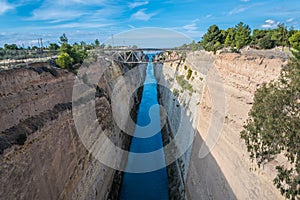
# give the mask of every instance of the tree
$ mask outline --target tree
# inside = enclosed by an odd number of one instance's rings
[[[7,44],[4,44],[4,49],[7,50],[18,50],[18,48],[16,44],[9,44],[11,45]]]
[[[277,28],[273,30],[272,39],[273,40],[275,41],[275,45],[278,46],[282,46],[283,48],[288,45],[288,31],[286,27],[283,23],[279,23],[281,24],[278,24]]]
[[[250,44],[251,40],[251,31],[250,27],[242,22],[239,23],[239,24],[235,26],[236,33],[235,36],[235,45],[237,49],[240,49],[245,46],[249,44]]]
[[[59,45],[55,43],[50,43],[48,49],[51,50],[58,50],[59,49]]]
[[[235,29],[233,28],[228,28],[227,30],[227,34],[225,38],[224,45],[227,47],[234,47],[235,45]]]
[[[258,41],[257,45],[262,49],[271,49],[275,47],[275,43],[272,39],[271,37],[271,33],[269,32],[267,32],[265,36],[258,40]]]
[[[214,53],[218,50],[222,48],[222,40],[223,40],[221,31],[220,30],[217,25],[214,25],[210,26],[207,32],[203,37],[203,39],[200,44],[204,47],[205,50],[209,51],[213,51]]]
[[[289,41],[293,49],[292,50],[293,55],[297,58],[300,59],[300,31],[298,31],[292,35],[289,39]]]
[[[66,43],[62,43],[59,49],[59,55],[57,59],[56,63],[59,67],[70,70],[74,72],[73,65],[78,64],[82,64],[84,60],[87,56],[87,52],[85,48],[86,47],[85,43],[81,42],[81,44],[75,43],[74,43],[72,47],[71,45],[65,42]]]
[[[82,64],[83,60],[87,57],[87,53],[86,50],[82,49],[81,45],[78,45],[76,42],[72,47],[70,51],[70,54],[73,59],[74,59],[74,63],[76,64],[78,63]]]
[[[251,43],[253,45],[257,45],[261,39],[265,37],[267,33],[267,31],[265,30],[254,29],[252,34],[252,38]]]
[[[194,51],[198,50],[198,44],[193,40],[191,44],[189,45],[192,51]]]
[[[31,49],[33,50],[37,50],[40,49],[36,46],[32,46]]]
[[[68,39],[66,35],[65,34],[64,32],[62,36],[60,36],[60,44],[67,44],[68,43]]]
[[[68,53],[70,56],[72,53],[72,46],[66,43],[63,43],[59,49],[59,52],[62,53]]]
[[[95,46],[98,47],[100,46],[100,43],[98,39],[96,39],[95,42]]]
[[[72,64],[74,61],[74,60],[69,54],[64,52],[65,53],[60,53],[56,61],[56,64],[60,67],[64,69],[67,69],[72,70]]]
[[[268,84],[263,84],[255,93],[253,105],[249,113],[249,117],[243,131],[241,133],[241,137],[246,143],[248,152],[250,153],[250,158],[260,166],[272,160],[276,155],[280,154],[284,155],[290,164],[290,167],[282,166],[280,162],[276,167],[277,171],[277,175],[273,181],[276,186],[286,198],[297,199],[300,197],[300,115],[300,60],[292,60],[288,65],[283,68],[279,79]]]

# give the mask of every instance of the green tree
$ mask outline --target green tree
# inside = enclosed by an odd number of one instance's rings
[[[32,46],[31,49],[33,50],[37,50],[40,49],[36,46]]]
[[[59,51],[61,53],[68,53],[70,56],[72,53],[72,46],[66,43],[64,43],[60,46]]]
[[[62,36],[60,36],[60,44],[67,44],[68,43],[68,39],[65,33],[64,32]]]
[[[203,38],[200,44],[204,47],[205,50],[209,51],[213,51],[214,53],[218,50],[222,48],[222,43],[223,39],[222,37],[222,33],[218,26],[217,25],[213,25],[211,26],[210,26],[207,32],[203,37]]]
[[[4,44],[4,49],[7,50],[18,50],[18,48],[16,44]]]
[[[283,154],[291,165],[291,167],[282,166],[280,162],[276,167],[277,171],[277,175],[273,181],[276,186],[286,198],[292,199],[296,199],[300,197],[300,113],[300,60],[292,60],[288,65],[283,68],[279,79],[268,84],[263,84],[255,93],[253,105],[249,113],[249,117],[243,131],[241,133],[241,137],[246,143],[248,152],[250,153],[250,158],[260,166],[272,160],[277,154]]]
[[[198,44],[193,40],[191,44],[189,45],[192,51],[194,51],[198,50]]]
[[[235,45],[235,29],[233,28],[228,28],[227,30],[227,34],[225,39],[224,44],[226,47],[234,47]]]
[[[275,42],[275,45],[278,46],[282,46],[282,48],[283,48],[288,45],[288,31],[286,27],[283,23],[279,23],[281,24],[278,24],[277,28],[273,30],[272,35],[272,40],[276,41]]]
[[[294,33],[289,39],[289,44],[290,42],[292,49],[293,47],[292,51],[293,55],[297,58],[300,59],[300,31],[298,31]]]
[[[50,43],[48,49],[51,50],[58,50],[60,48],[58,44],[54,43]]]
[[[271,49],[275,47],[275,43],[272,39],[271,34],[270,32],[267,32],[265,36],[258,40],[258,41],[257,45],[262,49]]]
[[[266,30],[254,29],[252,35],[252,39],[251,44],[254,45],[258,45],[259,41],[266,36],[267,32]]]
[[[235,36],[235,47],[238,49],[240,49],[245,46],[249,44],[250,44],[251,40],[251,31],[250,27],[242,22],[239,23],[239,24],[235,26],[236,33]]]
[[[64,52],[62,53],[60,53],[56,61],[56,64],[60,67],[64,69],[67,69],[72,70],[72,64],[74,61],[74,60],[68,53]]]
[[[87,53],[86,50],[82,49],[81,45],[78,45],[76,42],[72,47],[70,52],[70,56],[74,59],[74,63],[76,64],[78,63],[82,64],[83,60],[87,57]]]
[[[99,47],[100,45],[100,43],[98,39],[96,39],[95,42],[95,47]]]

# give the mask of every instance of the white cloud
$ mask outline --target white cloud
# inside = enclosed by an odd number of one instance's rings
[[[121,13],[120,8],[114,8],[117,6],[112,6],[104,0],[51,0],[47,0],[38,8],[32,11],[32,16],[28,20],[48,20],[48,22],[56,23],[64,21],[77,19],[84,20],[94,20],[94,16],[98,17],[98,21],[104,18],[110,18],[111,10],[113,9],[120,13]],[[94,8],[101,8],[101,10],[97,10]]]
[[[5,13],[10,10],[15,8],[15,6],[6,2],[7,1],[0,0],[0,15],[4,14]]]
[[[73,10],[67,10],[55,8],[51,8],[47,9],[38,9],[34,11],[33,12],[33,16],[29,19],[32,20],[52,20],[53,23],[64,21],[73,19],[81,17],[84,13]]]
[[[240,6],[238,7],[237,7],[231,10],[228,14],[231,15],[240,13],[245,11],[251,7],[249,6]]]
[[[249,2],[251,0],[239,0],[242,2]]]
[[[145,13],[146,9],[142,9],[140,10],[135,13],[131,15],[131,19],[138,20],[147,21],[151,19],[155,14],[156,16],[156,13],[148,13],[150,14]]]
[[[198,28],[196,24],[197,23],[191,23],[193,24],[188,24],[184,26],[183,25],[183,29],[184,29],[189,32],[197,30]]]
[[[211,18],[212,16],[213,15],[209,14],[204,17],[206,18]]]
[[[201,20],[197,19],[196,19],[191,22],[191,23],[186,25],[182,27],[176,28],[177,29],[180,31],[184,32],[186,34],[191,37],[201,37],[203,34],[203,32],[199,31],[199,26],[198,28],[197,22]]]
[[[53,26],[45,27],[48,28],[98,28],[110,26],[113,24],[108,24],[92,23],[65,23],[67,24],[62,24]]]
[[[192,22],[192,23],[186,25],[182,27],[182,28],[188,32],[193,32],[197,30],[198,29],[197,22],[200,20],[198,19],[194,19]]]
[[[261,25],[262,28],[276,28],[280,22],[269,19],[267,20],[266,20],[264,24]]]
[[[146,1],[139,1],[137,2],[133,2],[128,4],[128,7],[131,9],[145,5],[146,5],[150,2]]]
[[[227,13],[230,15],[241,13],[246,11],[247,10],[251,9],[251,8],[263,5],[265,3],[254,3],[250,4],[246,4],[240,5],[234,8],[230,11]]]
[[[294,18],[290,18],[285,21],[288,23],[290,23],[294,21]]]

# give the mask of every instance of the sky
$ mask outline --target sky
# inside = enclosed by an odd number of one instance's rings
[[[157,30],[166,30],[181,33],[186,37],[196,41],[199,41],[210,25],[217,24],[220,28],[225,29],[235,26],[241,21],[247,24],[253,29],[260,28],[265,29],[274,28],[280,23],[284,23],[289,27],[293,26],[296,29],[300,29],[300,0],[188,0],[164,0],[142,1],[98,0],[38,0],[34,1],[28,0],[0,0],[0,46],[6,43],[15,43],[20,46],[28,46],[37,45],[37,39],[42,37],[45,47],[50,43],[59,41],[59,36],[65,33],[69,39],[70,43],[84,41],[89,43],[99,38],[100,42],[108,42],[117,41],[119,35],[122,44],[129,45],[128,37],[124,39],[122,33],[130,34],[133,39],[138,35],[163,35],[160,41],[168,39],[175,41],[175,37],[165,38],[166,32],[155,33],[153,26]],[[141,28],[148,28],[141,32]],[[153,36],[152,40],[156,40]]]

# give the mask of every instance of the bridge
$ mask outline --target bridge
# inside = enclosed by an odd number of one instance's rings
[[[186,54],[186,52],[192,50],[188,48],[112,48],[110,49],[106,49],[103,51],[108,51],[113,52],[113,53],[112,57],[114,61],[122,63],[131,64],[137,64],[148,63],[148,57],[145,55],[150,52],[155,54],[152,62],[156,63],[160,63],[178,61],[184,58]]]

